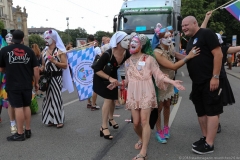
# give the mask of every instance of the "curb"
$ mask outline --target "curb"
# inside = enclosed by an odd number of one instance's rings
[[[226,71],[227,74],[232,76],[238,79],[240,79],[240,76],[237,76],[231,73],[227,72]]]

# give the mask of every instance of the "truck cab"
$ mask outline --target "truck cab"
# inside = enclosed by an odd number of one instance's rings
[[[147,35],[150,40],[151,40],[154,34],[154,30],[156,26],[157,23],[161,23],[163,27],[172,26],[175,32],[174,37],[176,46],[178,42],[178,44],[179,44],[180,38],[179,34],[177,34],[181,27],[179,26],[181,20],[180,16],[180,12],[181,0],[134,0],[130,1],[126,0],[123,3],[121,8],[119,14],[115,16],[113,20],[114,22],[113,29],[114,27],[114,32],[117,31],[123,31],[129,34],[133,32],[141,33]],[[179,48],[179,45],[178,45],[176,48],[178,52]]]

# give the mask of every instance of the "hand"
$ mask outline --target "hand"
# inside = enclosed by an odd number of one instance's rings
[[[205,18],[211,19],[210,18],[212,14],[212,11],[208,11],[205,16]]]
[[[173,83],[174,86],[179,90],[185,90],[185,87],[180,84],[181,83],[183,82],[179,80],[175,80]]]
[[[56,61],[54,57],[49,55],[47,56],[49,57],[47,57],[50,62],[55,64],[55,60]]]
[[[200,53],[200,48],[196,48],[196,46],[192,48],[192,49],[187,56],[187,58],[191,59],[192,58],[199,55]]]
[[[37,83],[35,83],[35,91],[36,93],[39,89],[39,84]]]
[[[112,84],[110,84],[106,87],[110,90],[113,90],[116,86],[111,83]]]
[[[119,84],[118,80],[111,77],[109,77],[109,82],[115,86],[118,86],[118,82]]]
[[[219,79],[215,78],[212,78],[210,82],[210,91],[214,91],[214,90],[218,89],[219,85]]]

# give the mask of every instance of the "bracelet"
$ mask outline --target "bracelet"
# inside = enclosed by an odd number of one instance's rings
[[[184,59],[183,59],[184,64],[185,63],[189,60],[185,57]]]

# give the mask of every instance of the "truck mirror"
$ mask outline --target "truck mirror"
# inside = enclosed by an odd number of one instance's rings
[[[177,31],[180,31],[181,33],[182,29],[182,25],[181,27],[182,21],[182,17],[181,16],[177,16],[177,21],[178,19],[177,24]]]
[[[113,19],[113,32],[116,32],[117,24],[117,18],[115,16]]]
[[[127,23],[128,19],[124,17],[124,23]]]
[[[113,32],[115,33],[116,32],[116,28],[117,24],[115,21],[113,24]]]

